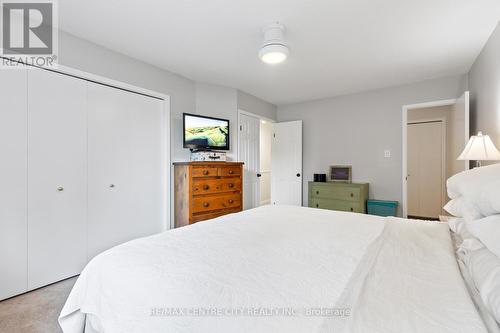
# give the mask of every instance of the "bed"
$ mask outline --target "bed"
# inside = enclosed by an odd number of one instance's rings
[[[448,225],[444,223],[408,220],[289,206],[265,206],[124,243],[101,254],[89,263],[78,279],[60,315],[59,322],[65,333],[116,332],[260,332],[485,332],[489,330],[460,272]]]

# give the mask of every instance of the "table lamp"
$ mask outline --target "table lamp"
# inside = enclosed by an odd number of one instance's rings
[[[500,153],[497,149],[488,135],[483,135],[481,131],[475,136],[471,136],[464,150],[458,158],[457,160],[472,160],[476,161],[476,166],[479,167],[481,166],[481,161],[487,161],[500,160]]]

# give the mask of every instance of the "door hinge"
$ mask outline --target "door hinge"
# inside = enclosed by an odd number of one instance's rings
[[[242,125],[239,126],[240,130],[241,132],[242,130]]]
[[[274,132],[273,135],[274,139],[276,136],[276,134]]]

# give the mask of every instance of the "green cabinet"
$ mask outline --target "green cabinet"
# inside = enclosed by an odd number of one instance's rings
[[[369,184],[367,183],[349,183],[327,182],[309,182],[309,194],[308,198],[309,202],[309,207],[326,209],[344,211],[362,213],[366,213],[366,202],[368,198]]]

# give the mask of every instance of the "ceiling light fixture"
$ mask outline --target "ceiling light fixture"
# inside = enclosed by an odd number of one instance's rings
[[[266,26],[263,30],[264,36],[264,42],[262,47],[259,52],[259,57],[264,63],[273,64],[277,64],[282,62],[286,60],[289,54],[289,50],[285,42],[284,37],[285,27],[278,22]]]

